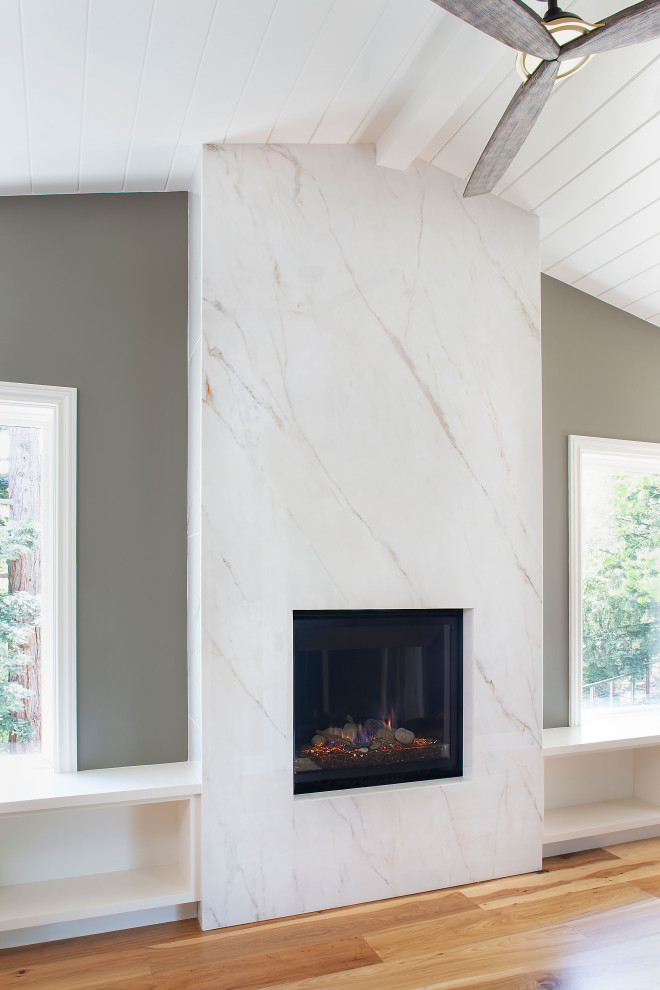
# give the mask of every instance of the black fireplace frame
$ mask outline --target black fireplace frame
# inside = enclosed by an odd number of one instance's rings
[[[297,620],[331,619],[355,621],[386,617],[413,621],[423,616],[432,619],[449,618],[455,622],[455,637],[453,647],[456,654],[456,662],[450,666],[450,691],[453,702],[453,716],[450,723],[450,758],[432,765],[419,765],[404,764],[402,770],[393,766],[385,771],[378,768],[345,768],[339,778],[330,776],[324,771],[293,774],[294,795],[344,790],[350,788],[360,788],[462,777],[464,756],[463,736],[465,699],[464,692],[464,609],[431,609],[293,610],[293,670],[294,682],[296,664],[295,633]],[[295,728],[295,701],[294,697],[293,714],[293,742],[292,767],[296,751]]]

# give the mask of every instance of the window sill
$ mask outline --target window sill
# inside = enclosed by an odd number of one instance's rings
[[[650,714],[634,714],[617,716],[610,719],[600,719],[579,726],[548,729],[543,730],[543,756],[546,758],[574,753],[598,752],[610,749],[632,749],[647,746],[660,745],[660,713]]]
[[[191,797],[202,792],[197,768],[192,763],[176,763],[64,773],[55,773],[49,768],[34,768],[27,772],[24,767],[1,767],[0,772],[0,815],[67,808],[139,803]]]

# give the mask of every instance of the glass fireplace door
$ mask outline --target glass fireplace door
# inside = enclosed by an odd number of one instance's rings
[[[456,610],[294,611],[294,793],[301,793],[462,775],[462,611]]]

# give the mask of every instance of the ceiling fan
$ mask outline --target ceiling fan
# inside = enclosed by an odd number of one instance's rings
[[[490,36],[520,52],[517,63],[526,80],[515,94],[494,131],[468,181],[463,197],[471,197],[490,192],[504,174],[522,146],[550,95],[555,81],[580,67],[590,55],[650,40],[660,35],[660,0],[643,0],[615,14],[596,25],[590,25],[577,15],[560,10],[555,0],[540,0],[549,6],[543,20],[521,0],[432,0],[438,5]],[[572,70],[560,72],[561,62],[578,59]],[[562,44],[556,40],[555,36],[572,38]]]

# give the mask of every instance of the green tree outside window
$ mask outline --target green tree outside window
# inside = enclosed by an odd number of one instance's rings
[[[660,476],[617,475],[613,477],[607,498],[609,505],[585,542],[583,557],[583,685],[622,675],[633,675],[637,678],[645,677],[649,666],[660,660]]]

